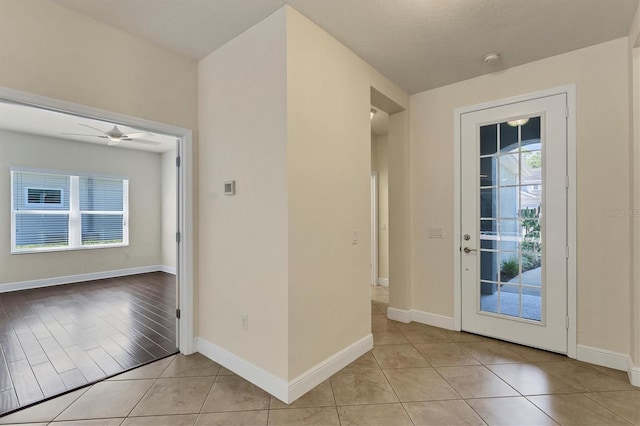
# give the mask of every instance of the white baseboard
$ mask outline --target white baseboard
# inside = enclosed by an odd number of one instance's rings
[[[200,337],[196,337],[194,344],[196,351],[219,364],[230,370],[284,402],[288,402],[288,383],[284,380],[264,370],[220,347]]]
[[[139,267],[90,273],[67,276],[49,278],[25,281],[0,284],[0,293],[59,285],[90,281],[94,280],[119,277],[138,274],[162,271],[163,266],[159,265],[151,265],[149,266]]]
[[[454,330],[455,328],[454,318],[417,310],[403,310],[389,307],[387,310],[387,317],[392,320],[408,323],[414,321],[420,323],[450,330]]]
[[[412,310],[403,310],[389,307],[387,310],[387,318],[393,320],[405,323],[410,323],[412,320]]]
[[[432,326],[450,330],[455,330],[455,322],[453,317],[443,316],[443,315],[426,312],[417,310],[412,310],[412,319],[413,321]]]
[[[369,334],[340,351],[287,383],[283,380],[239,357],[200,337],[195,339],[196,350],[208,358],[230,370],[264,390],[285,403],[291,403],[373,348],[373,336]]]
[[[630,356],[628,359],[628,369],[627,369],[630,382],[633,386],[640,387],[640,367],[634,365],[633,361],[632,360]]]
[[[389,280],[388,278],[384,278],[378,277],[377,280],[377,284],[381,286],[388,287],[389,287]]]
[[[603,349],[577,344],[577,360],[622,371],[628,371],[630,358],[628,355]]]
[[[360,357],[373,348],[373,335],[369,334],[328,358],[289,382],[289,403],[294,401]]]
[[[176,267],[174,267],[166,265],[160,265],[160,271],[164,272],[169,274],[176,275],[177,272]]]

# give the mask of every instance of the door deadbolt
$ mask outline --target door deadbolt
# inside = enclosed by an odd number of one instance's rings
[[[469,241],[471,237],[470,236],[469,234],[465,234],[463,237],[463,238],[465,241]]]

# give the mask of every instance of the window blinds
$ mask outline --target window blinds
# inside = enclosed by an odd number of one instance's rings
[[[38,171],[11,169],[12,205],[12,253],[85,248],[128,244],[128,179],[122,178],[72,174],[62,172]]]

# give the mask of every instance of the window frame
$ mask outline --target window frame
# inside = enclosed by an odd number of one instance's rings
[[[21,254],[87,250],[107,248],[129,247],[129,178],[125,176],[118,176],[93,173],[18,167],[10,167],[11,240],[10,254]],[[16,210],[14,204],[14,172],[21,173],[30,173],[49,174],[68,177],[70,181],[68,198],[69,210],[32,210],[28,209]],[[16,219],[18,214],[35,215],[68,215],[67,229],[68,233],[68,245],[63,246],[21,248],[16,247],[17,240],[16,235]],[[123,200],[122,211],[94,211],[80,210],[80,196],[79,181],[80,177],[88,177],[121,180],[123,185]],[[82,216],[87,214],[121,215],[123,220],[122,229],[122,242],[101,244],[82,244]],[[31,186],[25,188],[25,206],[38,207],[44,206],[57,207],[65,206],[65,188],[43,188]],[[33,203],[28,203],[28,192],[29,188],[61,191],[61,202],[53,204]]]

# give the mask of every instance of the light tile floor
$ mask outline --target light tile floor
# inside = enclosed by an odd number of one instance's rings
[[[625,373],[571,360],[562,356],[469,334],[450,331],[414,323],[404,324],[388,320],[384,315],[388,301],[386,289],[377,287],[372,290],[372,326],[375,348],[289,406],[201,355],[170,357],[94,385],[0,418],[0,424],[105,425],[382,425],[574,425],[640,424],[640,389],[631,387]]]

